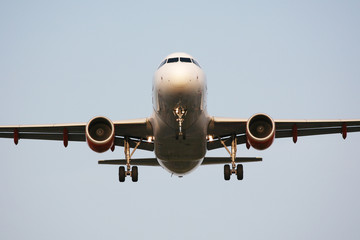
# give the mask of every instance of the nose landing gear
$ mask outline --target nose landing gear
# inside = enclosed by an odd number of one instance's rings
[[[178,133],[176,135],[176,139],[179,139],[179,136],[182,136],[184,140],[185,138],[185,136],[183,132],[182,126],[184,121],[184,117],[185,117],[187,112],[186,108],[182,107],[183,106],[179,106],[174,108],[173,112],[176,118],[176,120],[178,123]]]

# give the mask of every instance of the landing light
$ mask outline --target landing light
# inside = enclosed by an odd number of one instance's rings
[[[208,135],[208,137],[207,137],[210,142],[214,141],[213,140],[213,136],[212,135]]]
[[[153,141],[153,137],[151,136],[149,136],[147,140],[149,143]]]

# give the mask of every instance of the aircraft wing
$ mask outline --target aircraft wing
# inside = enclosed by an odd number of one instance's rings
[[[0,126],[0,138],[13,138],[16,145],[20,139],[52,140],[59,141],[63,141],[65,147],[67,146],[69,141],[86,142],[86,135],[85,131],[87,123],[75,123],[71,124],[63,124],[41,125],[18,125]],[[129,138],[130,147],[135,147],[138,142],[141,142],[137,149],[152,151],[154,148],[153,143],[146,142],[146,137],[152,134],[152,129],[148,119],[139,119],[113,122],[115,129],[115,141],[114,139],[115,146],[124,146],[124,141],[125,137]]]
[[[360,119],[354,119],[350,120],[274,120],[275,124],[275,138],[293,138],[293,142],[297,142],[297,137],[306,136],[332,134],[341,134],[345,139],[348,132],[360,132]],[[221,118],[213,117],[209,125],[208,134],[214,137],[213,141],[208,141],[207,149],[209,150],[215,149],[224,147],[221,141],[227,146],[231,146],[231,137],[236,136],[237,140],[237,144],[243,144],[247,143],[246,132],[246,127],[247,119],[243,119]]]

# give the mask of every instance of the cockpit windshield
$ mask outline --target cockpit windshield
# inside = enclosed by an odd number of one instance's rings
[[[193,59],[185,57],[174,57],[176,58],[172,58],[166,59],[162,62],[161,63],[158,68],[158,69],[160,68],[167,63],[174,63],[179,62],[180,59],[180,62],[187,63],[193,63],[200,68],[201,68],[197,61]]]
[[[190,58],[186,58],[180,57],[180,61],[183,62],[191,63],[191,59]]]
[[[167,63],[172,63],[180,61],[179,60],[179,58],[169,58],[167,61]]]

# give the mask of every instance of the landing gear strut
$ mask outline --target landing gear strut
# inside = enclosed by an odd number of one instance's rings
[[[230,155],[231,157],[231,168],[229,164],[224,165],[224,178],[226,181],[230,180],[231,175],[234,174],[236,175],[238,180],[243,180],[243,166],[242,164],[238,164],[236,167],[236,161],[235,163],[236,158],[237,146],[237,141],[236,136],[232,136],[231,151],[228,148],[224,142],[225,141],[220,140],[223,145]]]
[[[177,106],[179,107],[174,108],[173,112],[176,117],[176,121],[178,122],[178,132],[176,134],[176,139],[179,139],[179,136],[182,136],[183,139],[185,139],[185,135],[183,131],[183,127],[184,117],[186,116],[187,112],[186,108],[181,106]]]
[[[130,149],[129,138],[125,138],[124,141],[124,150],[126,161],[126,171],[124,166],[120,166],[119,169],[119,181],[124,183],[126,176],[131,176],[133,182],[137,182],[138,180],[138,167],[136,166],[131,167],[130,161],[131,163],[131,158],[134,153],[138,147],[140,145],[141,141],[138,142],[133,150],[130,155]]]

